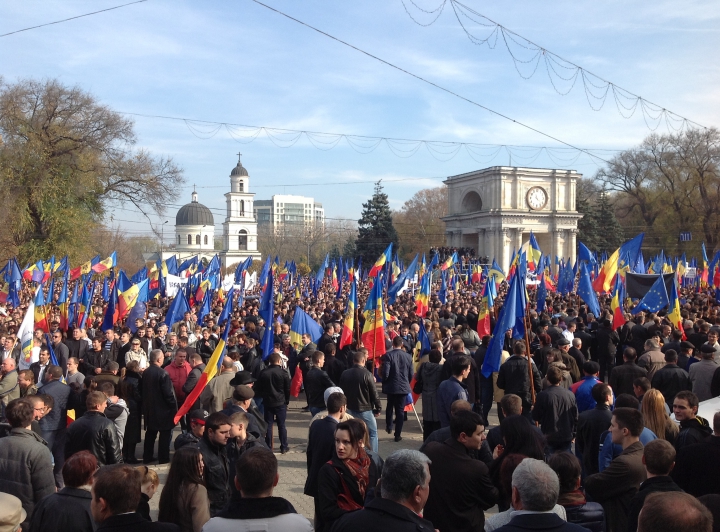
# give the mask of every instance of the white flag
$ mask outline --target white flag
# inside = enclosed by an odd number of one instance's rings
[[[19,362],[19,367],[28,368],[32,360],[32,355],[34,328],[34,313],[35,305],[33,298],[28,306],[26,314],[18,330],[17,337],[21,344],[22,352]],[[38,289],[42,289],[40,286]]]

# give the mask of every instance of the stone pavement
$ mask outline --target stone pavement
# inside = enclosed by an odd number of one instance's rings
[[[275,449],[279,465],[280,481],[273,494],[290,500],[297,512],[312,520],[314,512],[313,499],[303,494],[306,477],[306,452],[310,414],[300,409],[307,404],[302,393],[298,399],[292,398],[289,406],[287,418],[288,440],[290,450],[286,455],[279,454],[279,440],[275,429]],[[422,443],[422,430],[412,411],[408,413],[408,418],[403,427],[402,442],[395,443],[392,435],[385,432],[385,411],[378,420],[379,454],[384,458],[399,448],[419,449]],[[158,503],[169,465],[149,465],[156,470],[160,478],[161,485],[156,494],[150,502],[152,520],[157,520]],[[420,401],[416,406],[420,418],[422,421],[422,405]],[[490,423],[497,424],[497,417],[492,413]],[[141,454],[142,444],[139,443],[137,455]],[[386,405],[385,397],[381,395],[383,406]],[[179,435],[179,428],[175,428],[175,436]]]

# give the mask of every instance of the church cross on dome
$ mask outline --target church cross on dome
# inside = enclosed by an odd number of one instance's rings
[[[239,152],[237,153],[238,157],[238,164],[241,164],[241,159],[242,153]]]

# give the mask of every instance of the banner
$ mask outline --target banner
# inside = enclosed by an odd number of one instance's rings
[[[187,285],[189,279],[177,276],[170,274],[166,275],[166,295],[171,298],[176,296],[179,290],[184,290]]]
[[[658,278],[660,274],[639,274],[628,272],[626,274],[626,296],[632,299],[643,299]],[[662,275],[668,294],[672,289],[674,273],[667,273]]]
[[[248,291],[253,289],[257,283],[257,272],[254,272],[250,275],[246,275],[245,278],[245,290]]]

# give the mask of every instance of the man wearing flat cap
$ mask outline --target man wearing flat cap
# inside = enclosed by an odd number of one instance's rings
[[[247,385],[239,385],[234,388],[231,400],[231,404],[221,411],[224,414],[229,417],[236,413],[242,412],[248,414],[248,423],[247,432],[259,439],[264,436],[264,431],[259,424],[257,419],[250,409],[253,397],[255,396],[253,389]]]

